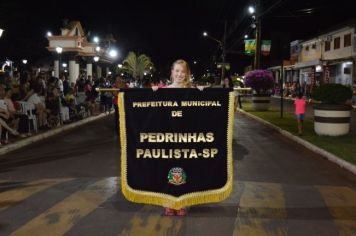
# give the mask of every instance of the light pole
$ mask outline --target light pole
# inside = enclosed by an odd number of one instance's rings
[[[260,67],[260,63],[261,45],[261,21],[260,17],[259,8],[260,5],[259,0],[256,1],[256,6],[254,7],[250,6],[248,9],[249,13],[253,15],[252,16],[255,21],[255,32],[256,48],[254,58],[254,69],[259,69]],[[257,7],[257,11],[256,9]]]
[[[28,60],[27,59],[23,59],[22,61],[24,70],[26,70],[26,66],[28,62]]]
[[[56,46],[56,51],[59,56],[59,60],[57,70],[59,71],[56,71],[56,75],[55,75],[58,79],[59,77],[60,72],[61,58],[61,54],[63,50],[63,48],[58,46],[57,48]]]
[[[256,39],[256,45],[255,62],[255,66],[254,64],[255,69],[259,69],[260,67],[260,63],[261,45],[261,26],[260,17],[256,16],[256,31],[255,35]]]
[[[209,35],[208,34],[207,32],[203,32],[203,36],[208,38],[218,43],[222,51],[221,57],[222,61],[221,70],[221,81],[223,81],[225,76],[225,66],[226,48],[225,49],[226,41],[226,29],[227,25],[225,21],[224,30],[223,42]]]

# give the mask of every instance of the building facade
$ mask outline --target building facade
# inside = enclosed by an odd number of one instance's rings
[[[286,65],[282,67],[277,67],[267,68],[274,73],[283,75],[283,85],[288,88],[290,86],[297,88],[305,94],[311,94],[314,87],[324,83],[336,83],[351,86],[356,86],[356,38],[355,29],[356,23],[354,22],[333,29],[325,32],[310,39],[302,41],[296,40],[290,43],[290,65]]]

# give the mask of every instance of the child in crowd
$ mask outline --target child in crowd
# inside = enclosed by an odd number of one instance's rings
[[[306,109],[306,101],[303,97],[301,93],[298,93],[298,96],[296,100],[294,101],[295,113],[297,119],[298,129],[298,135],[302,135],[303,133],[303,125],[304,117]]]

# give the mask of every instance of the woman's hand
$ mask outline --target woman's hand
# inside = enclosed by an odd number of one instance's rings
[[[195,87],[197,88],[197,89],[201,91],[203,91],[205,87],[200,85],[199,85]]]

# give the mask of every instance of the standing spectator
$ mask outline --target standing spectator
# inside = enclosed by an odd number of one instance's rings
[[[306,101],[307,100],[303,99],[302,93],[299,93],[297,98],[294,102],[295,109],[295,113],[297,121],[298,127],[298,135],[302,135],[303,133],[303,126],[304,116],[306,109]]]
[[[113,98],[112,96],[113,101],[112,102],[114,106],[114,121],[115,133],[118,137],[119,135],[119,120],[118,103],[118,91],[115,91],[111,94],[113,94]],[[112,87],[115,88],[121,89],[122,88],[127,88],[127,86],[122,77],[121,76],[117,76],[115,79],[115,82]]]
[[[352,94],[352,105],[356,105],[356,87],[353,87]]]

